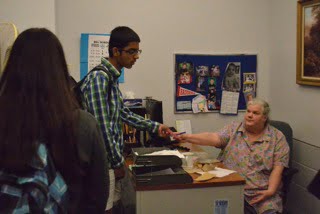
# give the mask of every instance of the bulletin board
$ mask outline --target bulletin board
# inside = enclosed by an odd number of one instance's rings
[[[257,81],[257,55],[250,54],[220,55],[186,54],[174,54],[175,68],[175,113],[221,112],[222,107],[224,107],[226,102],[226,97],[231,97],[231,100],[237,100],[236,104],[234,104],[236,111],[246,109],[246,103],[251,99],[256,97]],[[236,99],[232,98],[234,95]]]

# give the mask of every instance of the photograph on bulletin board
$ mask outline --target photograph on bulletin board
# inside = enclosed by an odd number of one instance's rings
[[[179,54],[174,54],[175,66],[175,113],[189,113],[212,112],[219,112],[222,114],[237,114],[238,110],[245,110],[247,102],[256,96],[257,80],[257,55],[242,54],[230,55],[215,55],[193,54]]]

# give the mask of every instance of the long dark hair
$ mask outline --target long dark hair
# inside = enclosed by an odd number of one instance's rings
[[[69,84],[69,74],[62,45],[56,36],[51,32],[44,28],[31,28],[21,33],[16,40],[13,46],[0,82],[0,167],[10,170],[17,171],[25,171],[32,158],[34,158],[38,147],[37,140],[41,137],[45,136],[46,142],[53,156],[56,166],[61,172],[64,177],[69,181],[73,173],[80,174],[77,158],[75,135],[74,133],[77,115],[75,110],[77,106],[70,89]]]

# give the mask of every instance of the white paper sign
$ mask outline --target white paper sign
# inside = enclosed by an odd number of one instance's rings
[[[88,71],[89,71],[93,68],[101,63],[101,59],[102,57],[106,57],[110,56],[108,55],[109,35],[89,35],[88,42]]]
[[[223,114],[237,114],[238,112],[239,93],[240,92],[223,91],[222,90],[222,95],[221,106],[220,113]]]
[[[177,132],[186,132],[188,134],[192,134],[191,123],[191,121],[189,120],[176,120],[176,128]]]

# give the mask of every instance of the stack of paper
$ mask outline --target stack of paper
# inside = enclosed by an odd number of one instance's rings
[[[216,175],[216,177],[223,177],[233,173],[237,171],[225,169],[217,167],[214,168],[216,169],[206,172],[198,172],[196,173],[203,175],[201,174],[208,173]]]

